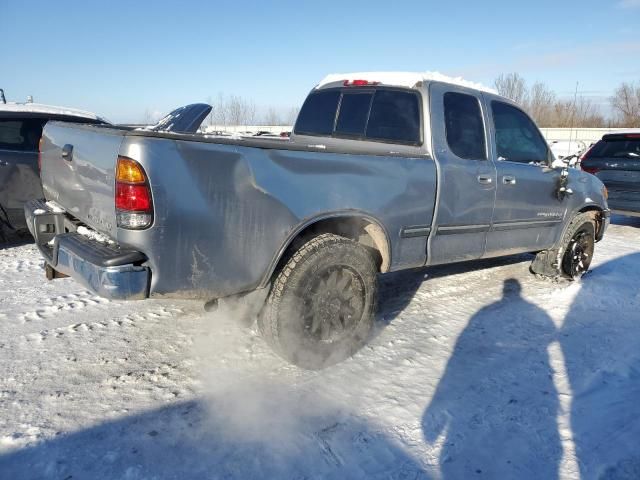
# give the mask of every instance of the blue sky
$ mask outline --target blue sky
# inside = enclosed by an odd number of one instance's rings
[[[560,95],[571,96],[577,80],[583,93],[602,103],[622,81],[640,81],[640,0],[528,1],[457,2],[453,1],[325,1],[321,2],[185,1],[52,1],[0,0],[0,88],[4,88],[9,100],[23,100],[30,94],[39,102],[89,109],[116,121],[141,121],[146,110],[164,112],[183,104],[214,98],[221,92],[253,99],[260,109],[272,106],[283,111],[302,102],[309,89],[328,73],[367,70],[438,71],[491,85],[497,74],[517,71],[530,82],[542,80]]]

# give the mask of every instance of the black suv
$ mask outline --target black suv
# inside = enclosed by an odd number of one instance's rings
[[[640,216],[640,130],[630,131],[604,135],[602,139],[586,152],[581,161],[582,169],[597,176],[606,186],[609,193],[608,204],[613,212],[633,216]]]

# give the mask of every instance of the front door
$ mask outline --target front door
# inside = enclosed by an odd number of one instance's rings
[[[488,155],[486,117],[483,112],[480,94],[450,85],[435,83],[430,86],[430,103],[433,152],[438,164],[438,192],[437,209],[428,247],[428,265],[480,258],[484,252],[487,233],[490,227],[494,203],[496,180],[496,170]]]
[[[567,207],[567,201],[558,199],[557,193],[559,172],[550,168],[551,155],[547,144],[533,121],[522,111],[514,105],[496,100],[488,100],[487,110],[491,115],[492,146],[491,150],[497,172],[496,199],[491,228],[487,236],[486,257],[522,252],[535,252],[552,246],[560,234]]]

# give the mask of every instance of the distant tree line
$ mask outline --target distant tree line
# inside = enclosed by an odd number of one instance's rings
[[[212,106],[212,110],[208,117],[207,121],[208,125],[227,126],[250,125],[262,124],[265,125],[293,125],[299,109],[293,107],[286,111],[282,112],[274,107],[269,107],[262,113],[258,114],[255,102],[253,100],[234,95],[227,95],[220,93],[215,100],[211,96],[206,101]]]
[[[498,93],[520,104],[532,117],[540,127],[640,127],[640,86],[632,83],[622,83],[609,99],[611,110],[611,116],[604,116],[598,106],[589,99],[578,94],[575,98],[567,99],[561,99],[542,82],[535,82],[529,87],[523,77],[516,73],[500,74],[494,82],[494,86]]]
[[[494,80],[494,86],[500,95],[507,97],[519,104],[528,112],[540,127],[587,127],[640,127],[640,83],[621,83],[609,99],[610,113],[606,115],[602,113],[599,106],[590,99],[579,94],[574,98],[562,99],[543,82],[536,82],[529,86],[524,78],[517,73],[502,74]],[[297,117],[300,107],[292,107],[286,110],[270,106],[259,112],[254,101],[235,95],[227,95],[220,93],[215,100],[211,96],[206,101],[213,107],[205,124],[218,126],[263,125],[292,125]],[[154,123],[160,118],[156,112],[152,113],[147,109],[144,115],[144,123]]]

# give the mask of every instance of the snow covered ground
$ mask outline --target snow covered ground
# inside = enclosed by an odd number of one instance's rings
[[[0,249],[0,479],[162,479],[219,478],[362,479],[493,478],[542,479],[563,478],[640,479],[640,219],[616,218],[605,240],[597,246],[593,270],[581,282],[553,284],[529,275],[527,255],[384,276],[376,337],[352,359],[322,372],[302,371],[286,364],[270,352],[255,331],[242,326],[228,310],[205,314],[197,303],[166,300],[115,303],[94,296],[69,279],[46,282],[36,248],[29,243]]]

